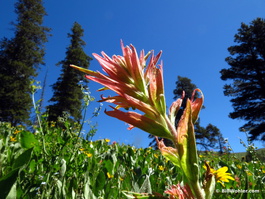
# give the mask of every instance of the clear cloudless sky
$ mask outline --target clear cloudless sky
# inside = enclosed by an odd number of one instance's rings
[[[211,123],[219,128],[224,137],[228,139],[235,152],[246,151],[240,142],[241,137],[246,144],[246,135],[238,130],[245,122],[240,120],[233,120],[227,116],[233,110],[229,98],[224,96],[223,87],[226,82],[220,79],[219,70],[230,67],[224,60],[229,55],[227,48],[234,44],[234,37],[242,21],[247,24],[258,17],[265,18],[265,0],[187,0],[183,1],[177,0],[136,0],[132,1],[126,0],[55,0],[45,0],[44,4],[47,14],[44,20],[44,25],[52,28],[51,35],[46,46],[45,66],[40,70],[38,80],[43,81],[46,70],[48,69],[47,86],[45,90],[45,106],[52,95],[51,85],[55,83],[60,73],[60,68],[55,64],[65,58],[66,47],[71,43],[67,35],[71,29],[74,22],[80,23],[85,31],[83,39],[86,43],[85,51],[90,57],[93,52],[100,54],[104,50],[110,57],[114,54],[121,54],[120,43],[121,38],[126,45],[132,44],[137,48],[138,52],[143,49],[147,52],[154,49],[155,54],[162,50],[162,58],[164,65],[164,76],[167,106],[173,102],[173,92],[178,75],[187,77],[202,90],[205,96],[205,109],[201,111],[200,117],[202,126]],[[112,141],[133,145],[137,147],[147,147],[150,141],[148,134],[136,128],[130,131],[126,130],[128,126],[121,121],[107,116],[102,110],[99,116],[91,120],[98,123],[97,132],[93,139],[108,138]],[[14,30],[10,22],[15,22],[17,17],[14,12],[14,6],[15,0],[1,0],[0,5],[0,38],[5,37],[9,38],[13,37]],[[103,92],[96,92],[102,86],[90,81],[89,86],[92,95],[98,100]],[[100,104],[94,101],[89,108],[87,118],[89,118],[94,109]],[[101,70],[95,58],[91,63],[90,70]],[[254,145],[260,148],[265,145],[258,141]],[[104,102],[103,109],[110,109],[109,104]],[[90,129],[87,124],[86,130]]]

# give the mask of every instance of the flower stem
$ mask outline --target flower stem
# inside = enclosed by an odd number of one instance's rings
[[[35,113],[37,117],[38,123],[40,129],[42,140],[43,150],[45,154],[48,154],[46,150],[45,143],[46,145],[45,141],[45,138],[42,126],[40,117],[38,111],[38,107],[37,109],[35,98],[34,96],[35,92],[32,92],[32,100]]]
[[[194,192],[194,196],[195,194],[196,199],[205,199],[205,195],[201,188],[200,183],[199,185],[199,181],[195,182],[197,183],[190,183],[191,186],[192,184],[192,189]]]

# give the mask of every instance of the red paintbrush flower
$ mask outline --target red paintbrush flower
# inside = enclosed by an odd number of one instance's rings
[[[106,114],[110,116],[115,117],[132,125],[129,129],[133,127],[137,127],[156,136],[172,139],[171,133],[167,123],[166,106],[165,101],[163,79],[163,75],[162,64],[158,65],[157,64],[162,52],[160,52],[155,56],[151,51],[145,55],[143,49],[141,52],[139,57],[136,50],[133,45],[124,47],[123,43],[121,41],[121,45],[123,56],[119,56],[115,55],[111,58],[102,51],[102,56],[93,53],[94,56],[99,62],[103,70],[106,74],[89,70],[73,65],[70,66],[88,74],[85,78],[100,83],[105,87],[99,90],[109,89],[115,92],[118,96],[110,97],[102,97],[101,102],[104,101],[118,105],[111,111],[105,111]],[[145,114],[128,111],[128,112],[121,111],[120,108],[130,109],[129,108],[137,109]],[[147,65],[147,61],[150,56],[149,62]]]

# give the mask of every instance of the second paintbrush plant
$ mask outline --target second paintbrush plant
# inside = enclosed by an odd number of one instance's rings
[[[200,167],[199,167],[194,130],[194,126],[203,103],[203,96],[201,91],[197,88],[193,93],[192,98],[187,100],[186,107],[181,118],[175,127],[175,118],[181,106],[184,96],[171,104],[167,115],[164,91],[163,72],[163,64],[158,62],[161,56],[162,52],[160,52],[156,55],[151,51],[146,54],[142,49],[139,56],[134,46],[132,45],[124,47],[123,42],[121,42],[121,46],[123,55],[114,55],[110,57],[103,52],[101,56],[97,54],[93,54],[100,64],[104,73],[89,70],[73,65],[70,66],[87,74],[86,78],[101,84],[105,87],[98,90],[102,91],[109,89],[115,92],[118,96],[102,97],[101,101],[109,102],[115,104],[115,107],[111,106],[112,110],[104,112],[109,116],[114,117],[127,123],[130,125],[129,129],[137,127],[155,136],[169,139],[173,142],[175,147],[166,147],[162,141],[157,141],[159,149],[164,157],[172,162],[183,171],[184,177],[182,183],[187,184],[183,187],[179,185],[174,185],[164,193],[170,194],[170,198],[183,198],[188,195],[191,198],[211,198],[215,185],[214,175],[208,172],[207,177],[203,185],[200,181]],[[131,108],[140,110],[144,114],[140,114],[134,111],[127,111]],[[195,99],[196,92],[200,92],[201,96]]]

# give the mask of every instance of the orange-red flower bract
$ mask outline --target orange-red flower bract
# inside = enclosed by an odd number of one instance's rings
[[[100,64],[105,74],[97,71],[97,72],[86,69],[73,65],[70,66],[88,74],[86,77],[90,80],[100,83],[105,87],[99,91],[107,89],[114,91],[117,95],[112,97],[102,97],[102,101],[109,102],[118,105],[111,111],[105,111],[108,115],[119,119],[156,136],[172,139],[172,135],[168,126],[168,119],[166,113],[166,108],[164,92],[163,75],[163,68],[162,64],[158,65],[158,61],[161,56],[162,52],[159,52],[156,56],[150,51],[146,55],[142,49],[139,57],[134,46],[132,45],[124,47],[123,43],[121,41],[121,45],[123,56],[113,54],[112,59],[103,52],[101,56],[97,54],[93,54]],[[141,114],[134,112],[124,112],[119,109],[121,108],[129,109],[130,108],[137,109],[145,114]],[[149,59],[149,63],[147,64],[148,59]]]
[[[170,189],[169,189],[164,192],[170,195],[169,199],[185,199],[190,198],[188,199],[192,199],[196,198],[194,197],[192,192],[189,186],[188,185],[182,186],[179,184],[175,185],[172,185]]]

